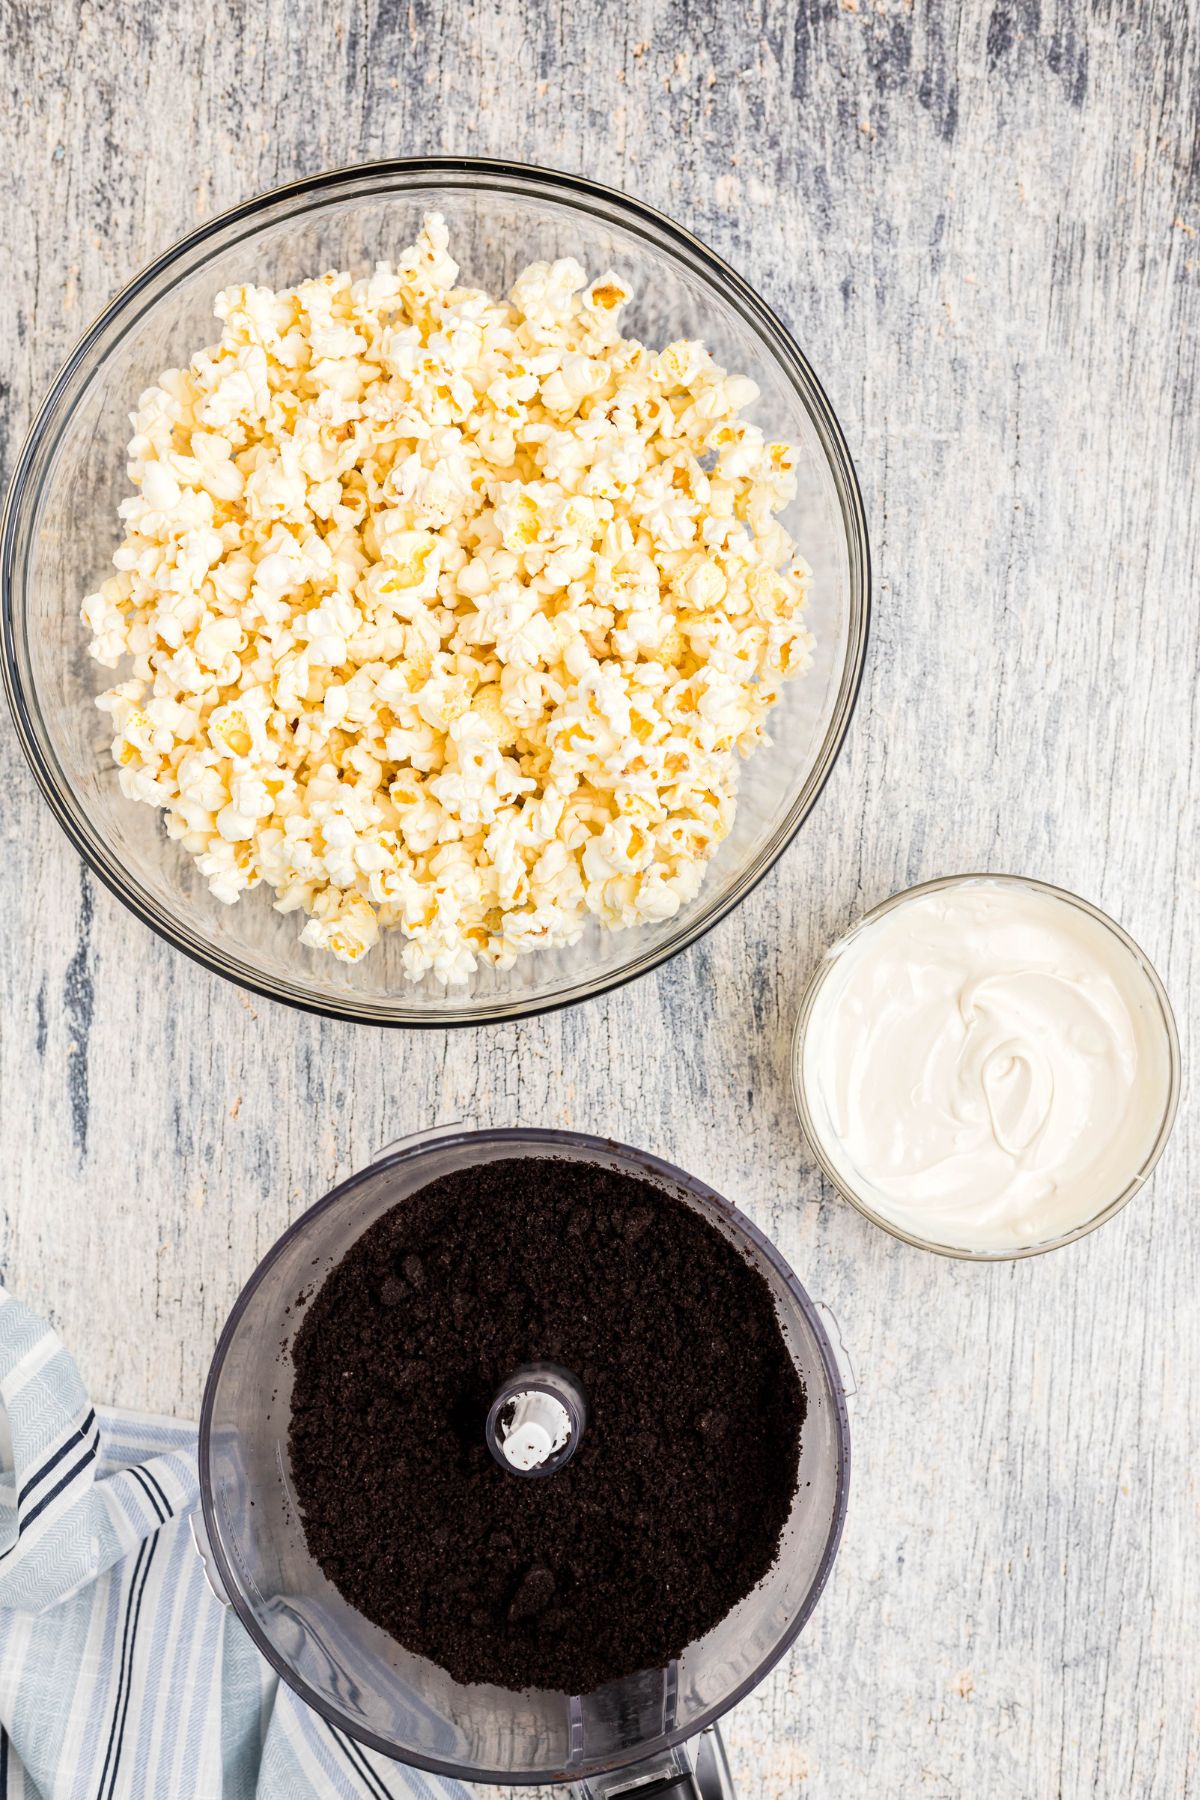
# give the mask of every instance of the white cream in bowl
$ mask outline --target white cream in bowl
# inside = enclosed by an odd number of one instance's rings
[[[865,922],[836,948],[814,987],[796,1054],[806,1127],[839,1187],[883,1222],[921,1243],[977,1254],[1012,1254],[1068,1236],[1098,1217],[1141,1176],[1161,1143],[1172,1102],[1172,1029],[1158,983],[1132,944],[1110,924],[1065,893],[1013,878],[974,877],[913,891]]]

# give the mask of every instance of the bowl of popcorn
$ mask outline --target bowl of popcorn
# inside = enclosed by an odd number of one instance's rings
[[[841,430],[803,354],[749,286],[685,231],[643,205],[578,178],[501,163],[430,159],[357,167],[288,186],[226,213],[169,250],[119,294],[75,348],[36,419],[13,479],[3,525],[3,668],[23,748],[58,820],[97,875],[154,930],[210,969],[276,1000],[367,1023],[446,1025],[516,1017],[602,992],[681,951],[737,904],[773,864],[810,811],[840,747],[857,693],[867,634],[870,577],[861,499]]]

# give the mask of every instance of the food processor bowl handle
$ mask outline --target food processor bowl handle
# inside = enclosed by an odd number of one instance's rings
[[[195,1550],[202,1567],[205,1582],[211,1594],[227,1610],[232,1610],[232,1604],[216,1566],[211,1544],[201,1511],[198,1507],[190,1514],[190,1528]]]
[[[572,1789],[578,1800],[736,1800],[728,1760],[718,1727],[715,1723],[664,1760],[659,1758],[617,1772],[589,1778]]]

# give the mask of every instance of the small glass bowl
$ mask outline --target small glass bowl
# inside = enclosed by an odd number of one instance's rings
[[[991,1262],[1018,1260],[1045,1253],[1082,1238],[1115,1216],[1149,1179],[1168,1141],[1178,1109],[1182,1075],[1177,1025],[1161,979],[1143,951],[1117,923],[1097,907],[1069,891],[1031,877],[979,872],[938,878],[898,892],[869,912],[827,950],[806,987],[792,1040],[791,1077],[794,1098],[804,1135],[821,1171],[835,1190],[873,1224],[910,1246],[960,1260]],[[976,1250],[942,1244],[909,1233],[874,1210],[862,1194],[851,1189],[844,1173],[837,1170],[815,1123],[804,1083],[803,1053],[807,1028],[823,985],[848,945],[901,905],[925,894],[978,883],[1020,886],[1073,905],[1107,929],[1123,947],[1145,981],[1147,995],[1159,1008],[1166,1049],[1167,1078],[1165,1103],[1155,1136],[1142,1164],[1126,1185],[1088,1220],[1055,1238],[1013,1249]]]
[[[267,997],[333,1017],[382,1025],[443,1027],[514,1019],[599,994],[651,969],[695,941],[737,905],[776,862],[814,805],[843,741],[859,688],[868,631],[869,563],[863,505],[844,436],[812,370],[785,328],[745,281],[688,232],[645,205],[585,179],[505,162],[462,158],[413,158],[328,172],[260,196],[208,222],[159,257],[114,298],[71,353],[42,406],[19,458],[0,530],[0,667],[23,751],[56,818],[96,874],[146,925],[207,968]],[[650,343],[701,336],[721,363],[754,379],[760,390],[754,421],[798,447],[797,494],[781,516],[813,570],[814,666],[804,678],[787,684],[771,719],[772,743],[740,765],[737,814],[697,896],[670,920],[612,932],[591,920],[574,948],[536,951],[505,972],[482,968],[461,988],[407,980],[400,960],[405,937],[394,930],[354,966],[298,943],[301,919],[274,912],[266,890],[226,907],[210,893],[191,858],[165,835],[161,812],[124,797],[95,695],[115,678],[92,662],[79,615],[81,599],[107,574],[121,531],[116,508],[125,494],[128,415],[146,385],[214,339],[212,303],[219,289],[245,280],[280,287],[329,268],[366,268],[411,243],[427,210],[443,212],[464,280],[504,292],[530,260],[575,255],[590,271],[620,270],[635,287],[626,329]]]

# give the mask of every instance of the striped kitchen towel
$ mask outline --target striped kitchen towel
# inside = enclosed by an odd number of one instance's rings
[[[238,1621],[209,1591],[186,1517],[199,1505],[195,1429],[178,1423],[92,1408],[73,1362],[50,1327],[0,1288],[0,1796],[5,1800],[358,1800],[469,1800],[465,1787],[388,1762],[336,1730],[305,1706],[260,1657]]]

